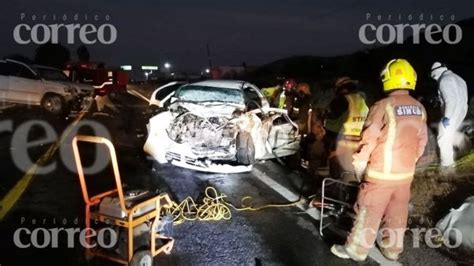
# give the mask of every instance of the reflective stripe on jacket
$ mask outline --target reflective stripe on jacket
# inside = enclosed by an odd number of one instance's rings
[[[359,152],[354,155],[354,160],[364,161],[368,161],[368,165],[366,179],[375,182],[379,181],[400,182],[410,182],[413,177],[417,160],[422,156],[427,140],[426,112],[422,104],[409,95],[408,91],[402,90],[393,92],[383,99],[374,104],[371,108],[362,133],[362,138],[359,144]]]
[[[348,103],[348,110],[343,114],[336,119],[328,119],[326,122],[326,128],[331,131],[337,133],[348,136],[360,136],[366,118],[368,113],[369,109],[366,104],[365,100],[360,94],[356,93],[351,93],[344,96]]]

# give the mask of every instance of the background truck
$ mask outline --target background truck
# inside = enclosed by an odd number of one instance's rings
[[[82,62],[78,63],[71,63],[67,64],[65,71],[64,71],[71,81],[93,85],[94,89],[94,94],[97,95],[102,96],[126,91],[128,82],[128,75],[124,70],[110,68],[106,70],[104,63],[96,62]]]

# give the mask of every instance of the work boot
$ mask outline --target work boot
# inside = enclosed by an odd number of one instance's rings
[[[338,257],[344,259],[349,259],[350,257],[345,248],[343,245],[333,245],[330,250],[332,254],[333,254]]]
[[[398,252],[389,251],[389,250],[384,248],[380,248],[380,250],[383,256],[389,260],[393,261],[397,261],[399,259],[400,253]]]
[[[340,258],[345,259],[351,259],[355,261],[360,262],[365,261],[367,257],[367,255],[360,255],[350,252],[346,249],[344,245],[333,245],[331,248],[331,253]]]

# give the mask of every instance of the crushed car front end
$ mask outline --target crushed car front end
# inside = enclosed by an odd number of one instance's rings
[[[274,151],[282,152],[285,147],[278,147],[275,151],[271,143],[279,145],[283,143],[273,137],[291,139],[299,146],[297,126],[293,123],[287,123],[286,127],[273,127],[274,120],[284,114],[272,110],[272,115],[258,111],[247,111],[242,90],[206,87],[205,89],[191,85],[187,85],[179,90],[174,102],[168,106],[167,110],[158,114],[151,118],[148,125],[148,137],[144,146],[144,151],[160,164],[169,163],[186,168],[201,171],[219,173],[236,173],[250,171],[254,162],[258,159],[279,157]],[[297,149],[283,151],[284,156],[295,153]],[[216,95],[208,96],[204,95],[213,93]],[[272,138],[269,133],[274,133],[277,131]]]
[[[196,170],[211,172],[243,172],[251,170],[251,165],[242,165],[242,162],[237,161],[237,156],[238,149],[237,136],[244,133],[249,129],[244,127],[252,122],[255,124],[258,118],[247,115],[239,115],[241,112],[238,107],[225,105],[218,108],[214,107],[204,111],[207,107],[193,106],[200,110],[189,111],[191,104],[178,104],[172,107],[170,111],[163,112],[150,119],[148,126],[149,135],[145,144],[144,150],[160,163],[166,163],[170,162],[175,165]],[[236,109],[229,116],[230,109]]]

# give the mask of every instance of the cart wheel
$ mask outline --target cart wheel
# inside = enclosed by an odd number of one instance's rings
[[[153,258],[150,251],[148,250],[143,250],[135,253],[130,263],[130,266],[152,266],[153,264]]]

